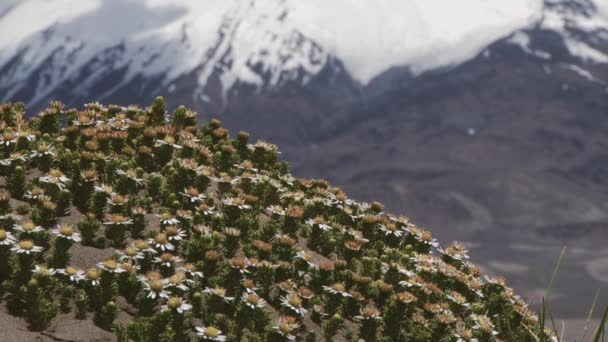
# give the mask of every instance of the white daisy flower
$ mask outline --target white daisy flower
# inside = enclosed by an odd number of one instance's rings
[[[313,262],[312,259],[312,255],[303,250],[301,250],[296,254],[297,255],[293,258],[300,259],[306,262],[308,266],[315,269],[318,268],[318,265]]]
[[[124,130],[128,130],[129,126],[129,125],[132,121],[129,119],[124,117],[124,115],[120,115],[122,116],[112,118],[107,121],[107,124],[114,129],[124,131]]]
[[[148,243],[158,250],[165,251],[173,251],[175,248],[173,244],[169,241],[167,235],[163,233],[159,233],[152,239],[148,239]]]
[[[173,241],[179,241],[183,240],[186,236],[186,234],[185,230],[177,228],[176,226],[167,226],[163,231],[163,233],[167,236],[168,240]]]
[[[193,187],[189,187],[189,188],[184,189],[184,191],[179,193],[183,196],[188,199],[191,203],[195,203],[204,201],[207,197],[204,193],[200,193],[197,188]]]
[[[166,290],[166,280],[162,279],[149,279],[145,277],[141,277],[145,280],[143,281],[144,289],[148,293],[146,297],[152,299],[160,298],[164,298],[169,299],[169,294]]]
[[[256,173],[260,170],[258,169],[253,167],[253,164],[249,161],[244,161],[243,163],[239,164],[233,164],[234,167],[238,168],[238,169],[251,171]]]
[[[36,265],[33,270],[33,273],[38,276],[47,277],[55,275],[57,272],[56,270],[52,268],[48,268],[48,266],[46,265]]]
[[[44,197],[44,191],[42,188],[38,187],[34,187],[30,190],[26,191],[26,192],[24,195],[25,198],[30,199],[34,199],[32,200],[38,199]]]
[[[437,248],[439,245],[436,239],[432,237],[432,234],[428,231],[427,230],[416,227],[415,226],[411,227],[407,226],[409,227],[404,228],[404,230],[411,234],[415,239],[424,244],[430,245],[431,246]]]
[[[28,131],[22,130],[21,130],[16,133],[20,136],[18,137],[23,137],[27,139],[30,142],[32,142],[36,140],[37,136]]]
[[[8,146],[12,144],[16,144],[19,138],[18,134],[12,131],[7,131],[0,135],[0,144],[3,145]]]
[[[15,224],[14,226],[13,224],[13,230],[28,234],[31,233],[38,233],[44,231],[43,227],[36,225],[31,221],[29,221],[19,225]]]
[[[354,318],[361,321],[368,320],[380,320],[381,318],[380,312],[374,306],[370,305],[360,309],[360,315],[355,316]]]
[[[118,207],[119,206],[123,206],[127,204],[128,200],[127,196],[119,195],[121,194],[111,193],[108,198],[106,202],[109,205]]]
[[[102,182],[102,184],[98,186],[96,185],[94,188],[95,192],[101,192],[112,196],[117,194],[113,191],[113,187],[111,185],[103,184]]]
[[[266,301],[253,292],[245,292],[247,293],[243,293],[242,298],[243,303],[249,308],[252,309],[260,309],[264,307],[267,304]]]
[[[470,307],[470,305],[467,300],[467,298],[458,292],[457,291],[453,291],[449,294],[447,294],[447,298],[453,302],[461,306],[466,307]]]
[[[81,241],[81,237],[79,233],[74,231],[74,227],[71,225],[58,225],[56,228],[51,230],[51,234],[52,234],[58,238],[69,240],[73,242],[79,242]]]
[[[7,213],[9,214],[1,215],[0,216],[0,220],[10,220],[17,221],[21,220],[22,216],[11,213]]]
[[[251,266],[251,263],[249,259],[245,257],[235,257],[230,259],[230,263],[232,268],[239,271],[239,273],[244,274],[246,274],[250,272],[246,269]]]
[[[246,210],[251,209],[251,206],[247,204],[240,198],[233,198],[230,197],[222,199],[222,203],[226,206],[233,206],[238,208],[242,210]]]
[[[326,224],[326,222],[324,218],[319,216],[313,219],[312,218],[305,221],[305,223],[311,227],[316,227],[321,230],[324,231],[328,231],[332,229],[331,225]]]
[[[182,149],[184,147],[180,145],[175,143],[175,139],[172,136],[168,135],[162,140],[158,139],[155,141],[155,145],[156,147],[163,146],[171,146],[174,148],[178,149]]]
[[[192,309],[192,305],[186,303],[182,298],[175,296],[167,299],[166,304],[165,304],[161,306],[161,310],[162,312],[170,310],[171,311],[176,311],[181,314],[187,311]]]
[[[96,286],[100,284],[100,279],[101,275],[98,269],[96,268],[90,268],[85,272],[84,276],[84,280],[90,282],[91,286]]]
[[[285,209],[281,206],[277,205],[273,205],[273,206],[266,208],[265,211],[268,215],[272,216],[274,213],[274,215],[285,216]]]
[[[66,268],[57,270],[57,273],[64,275],[73,283],[77,283],[85,279],[85,272],[73,266],[67,266]]]
[[[178,271],[173,275],[165,280],[167,289],[178,289],[182,291],[188,291],[188,284],[192,284],[194,281],[190,279],[187,279],[186,275],[183,271]]]
[[[121,265],[114,260],[112,259],[108,259],[100,263],[99,261],[96,266],[104,271],[111,273],[115,273],[117,274],[125,272],[125,271],[121,266]]]
[[[226,289],[221,287],[210,288],[208,287],[202,292],[207,293],[221,298],[227,303],[231,303],[235,299],[234,297],[226,296]]]
[[[122,262],[128,261],[137,263],[136,262],[145,258],[145,255],[140,251],[136,248],[132,246],[128,246],[123,250],[121,251],[119,250],[115,252],[118,254],[118,259],[121,263]]]
[[[289,309],[301,317],[304,317],[307,312],[307,310],[302,306],[303,304],[302,300],[297,293],[290,293],[285,296],[281,296],[280,299],[281,304]]]
[[[170,253],[162,253],[159,257],[155,257],[152,262],[159,264],[159,266],[170,267],[171,267],[175,264],[181,262],[182,260],[181,258]]]
[[[55,185],[61,190],[62,190],[66,187],[70,180],[70,179],[65,176],[60,170],[56,169],[51,169],[47,174],[46,176],[42,176],[38,178],[40,182]]]
[[[441,246],[437,247],[437,249],[440,253],[449,257],[453,259],[460,260],[464,260],[469,259],[468,250],[461,244],[457,242],[452,242],[454,243],[445,249],[444,250]]]
[[[107,220],[102,224],[111,226],[118,225],[128,225],[133,224],[133,220],[120,214],[110,214],[107,216]]]
[[[398,265],[397,266],[397,271],[401,274],[406,275],[408,277],[412,277],[416,274],[414,272],[410,271],[405,268]]]
[[[75,126],[91,126],[95,125],[99,123],[99,121],[96,121],[94,115],[89,115],[85,113],[77,116],[76,120],[73,120],[72,123]]]
[[[18,161],[23,161],[23,162],[27,160],[26,155],[23,155],[19,153],[12,153],[8,158],[0,159],[0,164],[6,166],[12,165],[13,162]]]
[[[204,215],[206,216],[219,215],[215,210],[215,207],[212,207],[205,204],[203,204],[198,207],[198,211]]]
[[[9,232],[3,229],[0,229],[0,246],[12,246],[15,242],[16,240],[14,236]]]
[[[52,145],[48,145],[44,143],[39,143],[37,147],[34,151],[30,153],[30,157],[32,158],[36,158],[46,156],[54,157],[55,155],[55,150],[53,146]]]
[[[203,278],[203,273],[197,270],[196,265],[195,265],[191,263],[187,263],[177,269],[177,271],[179,271],[183,272],[195,280]]]
[[[155,254],[158,252],[153,248],[151,247],[149,242],[144,240],[135,240],[132,244],[132,246],[142,253],[146,253]]]
[[[494,325],[491,321],[489,317],[482,315],[471,314],[471,317],[475,324],[471,329],[480,331],[485,334],[489,335],[494,336],[498,335],[498,333],[495,329]]]
[[[248,149],[252,150],[252,151],[256,149],[262,149],[270,152],[274,152],[278,154],[282,153],[278,151],[278,147],[275,145],[267,142],[265,141],[259,140],[254,144],[249,144],[247,145]]]
[[[117,174],[128,178],[132,180],[138,185],[143,185],[144,179],[142,178],[137,177],[137,172],[133,169],[129,169],[126,171],[119,169],[115,171]]]
[[[274,331],[285,338],[290,341],[294,341],[296,338],[292,333],[299,328],[299,325],[293,317],[289,316],[282,316],[277,319],[276,324],[272,327]]]
[[[404,233],[403,230],[398,229],[398,227],[394,224],[390,224],[386,225],[384,224],[380,224],[379,229],[386,236],[393,236],[398,238],[402,237]]]
[[[222,331],[212,326],[206,327],[202,326],[202,327],[195,326],[196,334],[206,341],[215,341],[222,342],[226,341],[226,336],[222,334]]]
[[[156,215],[160,220],[160,222],[164,225],[176,225],[180,223],[180,221],[176,218],[169,212],[163,212],[162,214],[158,214]]]
[[[29,240],[22,240],[13,245],[12,249],[10,250],[19,254],[29,254],[42,252],[43,248],[39,246],[36,246],[33,241]]]
[[[180,223],[187,222],[191,222],[193,218],[193,214],[191,210],[185,209],[180,209],[176,211],[176,215]]]
[[[343,283],[339,282],[335,283],[331,286],[322,286],[323,289],[328,292],[332,294],[338,294],[344,297],[352,297],[352,295],[347,292],[345,287]]]

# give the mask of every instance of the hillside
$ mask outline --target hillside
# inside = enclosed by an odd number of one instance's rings
[[[294,340],[383,341],[553,341],[553,331],[545,330],[539,335],[538,318],[501,278],[484,277],[476,266],[469,262],[466,248],[457,243],[441,247],[430,232],[404,217],[385,213],[383,204],[355,202],[324,180],[293,178],[274,144],[261,141],[250,143],[248,134],[240,131],[233,139],[217,119],[198,125],[195,113],[180,106],[168,117],[163,99],[158,97],[149,108],[88,104],[81,110],[67,109],[56,101],[32,120],[24,120],[23,104],[5,104],[0,107],[2,134],[0,142],[2,187],[0,194],[0,254],[1,305],[0,316],[4,340],[104,341],[133,339],[139,341],[290,341]]]

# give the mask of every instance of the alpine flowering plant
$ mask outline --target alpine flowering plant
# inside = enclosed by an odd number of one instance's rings
[[[487,278],[469,260],[469,253],[461,243],[442,246],[429,230],[414,224],[406,217],[386,213],[382,203],[358,203],[324,180],[293,178],[275,145],[263,141],[253,142],[245,131],[233,138],[218,119],[197,124],[194,113],[181,106],[171,114],[160,97],[148,108],[87,104],[83,110],[67,109],[55,101],[42,115],[26,121],[23,104],[0,104],[0,171],[8,180],[0,185],[0,303],[41,331],[54,322],[58,307],[67,314],[74,307],[75,318],[89,320],[103,329],[114,331],[120,341],[313,341],[318,339],[359,341],[500,341],[545,342],[559,339],[501,277]]]

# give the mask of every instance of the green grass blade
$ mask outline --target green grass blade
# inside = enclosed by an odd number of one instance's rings
[[[605,331],[605,327],[608,322],[608,307],[606,307],[606,308],[593,337],[591,342],[598,342],[600,341],[600,337],[604,336]]]
[[[566,251],[566,247],[565,245],[562,249],[556,265],[551,276],[548,286],[545,292],[545,300],[547,300],[548,301],[552,290],[554,281],[561,266],[561,263]]]
[[[581,338],[581,342],[584,342],[587,335],[588,330],[591,319],[598,299],[600,290],[598,289],[595,296],[585,324],[583,332],[583,336]]]
[[[562,249],[557,261],[557,263],[553,271],[548,285],[545,291],[545,295],[544,295],[540,309],[539,318],[539,336],[544,337],[544,330],[546,317],[546,313],[548,309],[548,302],[553,286],[554,281],[561,266],[562,261],[566,251],[566,245]],[[555,331],[555,325],[552,318],[553,327]]]

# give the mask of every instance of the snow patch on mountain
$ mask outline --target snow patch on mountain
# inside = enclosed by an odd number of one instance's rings
[[[542,28],[556,32],[560,34],[566,46],[571,54],[589,62],[604,63],[608,63],[608,54],[597,48],[596,45],[608,42],[608,2],[601,0],[576,0],[572,1],[556,0],[546,0],[545,8],[541,25]],[[591,41],[583,39],[582,34],[593,37]]]
[[[415,74],[444,66],[458,64],[476,56],[492,42],[539,23],[560,33],[574,55],[600,62],[608,62],[608,57],[589,42],[577,39],[576,32],[602,31],[608,22],[608,5],[596,3],[600,0],[459,0],[384,0],[373,3],[351,0],[175,0],[170,2],[158,0],[8,0],[0,5],[0,32],[9,33],[0,35],[0,98],[4,101],[25,90],[32,91],[30,102],[42,101],[65,81],[78,80],[84,92],[108,75],[119,70],[122,76],[106,95],[139,77],[160,80],[160,86],[167,90],[180,76],[194,75],[198,85],[192,94],[199,99],[208,99],[207,87],[217,78],[224,100],[233,86],[240,83],[253,85],[258,90],[277,87],[286,82],[295,80],[304,84],[323,69],[331,57],[340,60],[349,74],[361,84],[366,84],[376,76],[393,66],[407,66]],[[513,42],[529,50],[525,35],[516,35]]]
[[[416,73],[452,64],[457,64],[473,57],[494,41],[509,35],[514,31],[531,25],[542,16],[542,0],[461,0],[457,1],[439,0],[377,1],[371,7],[369,3],[349,0],[308,0],[292,2],[292,19],[297,22],[296,26],[330,52],[340,58],[351,75],[364,84],[380,73],[392,66],[409,66]]]

